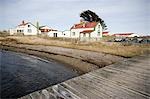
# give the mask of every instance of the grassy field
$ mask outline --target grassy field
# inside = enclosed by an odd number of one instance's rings
[[[56,39],[49,38],[45,38],[34,36],[9,36],[5,37],[0,37],[0,41],[4,43],[4,42],[7,43],[11,44],[12,43],[24,44],[37,45],[54,46],[66,47],[67,48],[79,49],[91,51],[101,52],[115,55],[125,57],[131,57],[139,55],[146,53],[149,53],[150,51],[150,44],[136,44],[136,45],[120,43],[110,42],[96,42],[80,43],[75,43],[68,40]]]

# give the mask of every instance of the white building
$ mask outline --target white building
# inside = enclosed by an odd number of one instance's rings
[[[54,37],[67,38],[71,38],[71,31],[69,30],[62,31],[52,30],[53,31],[49,31],[48,34],[49,37]]]
[[[51,37],[63,37],[64,36],[62,31],[60,31],[54,30],[56,31],[52,31],[48,32],[48,36]]]
[[[71,31],[70,30],[66,30],[62,32],[63,37],[66,38],[71,38]]]
[[[41,33],[42,32],[38,30],[40,29],[36,28],[38,27],[34,25],[30,22],[26,22],[26,24],[23,20],[22,23],[20,25],[16,26],[16,28],[8,30],[10,31],[10,35],[20,34],[25,35],[36,35]]]
[[[46,26],[40,26],[39,29],[41,32],[42,33],[46,33],[50,31],[53,31],[53,29],[45,25]]]
[[[100,23],[98,22],[81,22],[78,24],[74,24],[74,26],[72,26],[70,30],[71,32],[71,38],[78,38],[82,41],[91,40],[100,40],[98,39],[102,38],[102,27]]]
[[[129,37],[139,37],[139,35],[134,33],[115,33],[117,34],[113,34],[113,36],[124,38]]]

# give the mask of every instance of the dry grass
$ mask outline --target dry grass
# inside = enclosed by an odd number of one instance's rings
[[[19,36],[10,36],[5,38],[6,40],[4,41],[10,40],[6,43],[11,42],[10,39],[13,41],[13,39],[16,43],[23,44],[38,45],[53,46],[57,46],[70,48],[86,50],[100,52],[102,52],[115,55],[125,57],[131,57],[139,55],[147,52],[148,54],[150,51],[150,44],[134,45],[128,45],[127,43],[127,45],[119,43],[105,42],[94,42],[88,43],[84,44],[86,43],[79,44],[78,42],[78,44],[66,41],[54,39],[46,39],[34,36],[27,36],[23,37]]]

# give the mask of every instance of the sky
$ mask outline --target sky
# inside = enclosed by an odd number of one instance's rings
[[[40,25],[46,25],[54,29],[61,30],[59,31],[69,30],[73,24],[79,23],[80,19],[80,13],[86,10],[90,10],[96,13],[101,18],[104,20],[108,28],[108,30],[111,33],[133,32],[138,34],[141,35],[150,35],[150,0],[0,0],[0,13],[1,11],[0,18],[0,30],[6,29],[13,28],[23,21],[24,20],[27,22],[31,22],[34,24],[38,21]]]

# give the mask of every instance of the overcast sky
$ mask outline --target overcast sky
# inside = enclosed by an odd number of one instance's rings
[[[108,27],[108,30],[113,33],[124,32],[134,32],[140,34],[148,35],[149,32],[150,34],[150,0],[0,0],[0,13],[1,11],[0,18],[0,30],[5,29],[12,28],[19,24],[22,20],[29,21],[35,24],[37,20],[38,22],[39,20],[40,25],[47,25],[55,29],[62,30],[68,30],[74,24],[79,22],[80,18],[80,13],[85,10],[91,10],[98,14],[105,22]]]

